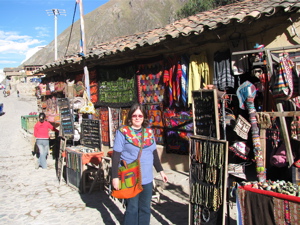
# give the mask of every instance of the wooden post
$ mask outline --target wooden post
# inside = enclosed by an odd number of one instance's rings
[[[289,167],[291,167],[293,163],[293,157],[291,147],[289,134],[287,128],[285,117],[281,116],[279,116],[280,124],[281,124],[281,128],[285,144],[286,148],[287,159],[288,161]],[[277,108],[278,112],[283,112],[283,108],[282,103],[277,103]]]

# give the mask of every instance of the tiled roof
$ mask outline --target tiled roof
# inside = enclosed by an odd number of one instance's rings
[[[200,13],[177,21],[162,28],[159,28],[141,33],[137,33],[132,35],[115,38],[108,42],[102,43],[92,48],[87,55],[86,58],[103,58],[106,56],[120,53],[129,50],[133,50],[145,46],[150,46],[158,44],[166,40],[171,38],[175,39],[181,37],[201,34],[207,30],[213,30],[221,26],[227,25],[234,22],[241,23],[245,23],[245,22],[259,19],[263,17],[270,17],[280,11],[287,13],[294,11],[299,11],[300,7],[300,0],[247,0],[245,1],[220,7],[216,9]],[[70,63],[70,61],[63,61],[66,63]],[[55,66],[54,64],[49,67]],[[57,65],[59,63],[53,63]]]

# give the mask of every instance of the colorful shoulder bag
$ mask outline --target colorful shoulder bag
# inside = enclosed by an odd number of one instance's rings
[[[119,180],[120,180],[119,184],[120,186],[119,190],[113,190],[112,192],[112,196],[119,199],[126,199],[135,197],[136,195],[140,193],[143,189],[141,182],[141,180],[140,159],[143,147],[144,139],[144,128],[142,132],[142,137],[140,149],[138,154],[138,158],[134,161],[132,163],[128,164],[123,159],[122,162],[123,166],[119,167],[118,172]]]

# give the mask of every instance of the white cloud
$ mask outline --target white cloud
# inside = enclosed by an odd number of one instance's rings
[[[21,54],[26,54],[26,53],[30,48],[30,46],[42,43],[44,41],[39,40],[27,35],[20,35],[16,32],[8,31],[10,32],[1,31],[0,29],[0,53],[4,53],[6,54],[10,53]]]
[[[37,37],[49,37],[49,32],[48,28],[44,27],[35,27],[35,30],[38,32]]]

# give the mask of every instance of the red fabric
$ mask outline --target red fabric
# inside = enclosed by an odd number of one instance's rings
[[[244,190],[253,192],[257,193],[274,197],[286,200],[300,203],[300,197],[292,196],[284,194],[276,193],[278,192],[269,191],[253,188],[252,189],[252,185],[247,185],[245,186],[239,186],[239,188],[244,189]]]
[[[92,81],[91,83],[90,81],[90,86],[91,102],[93,103],[97,103],[98,101],[98,83],[96,81]]]

